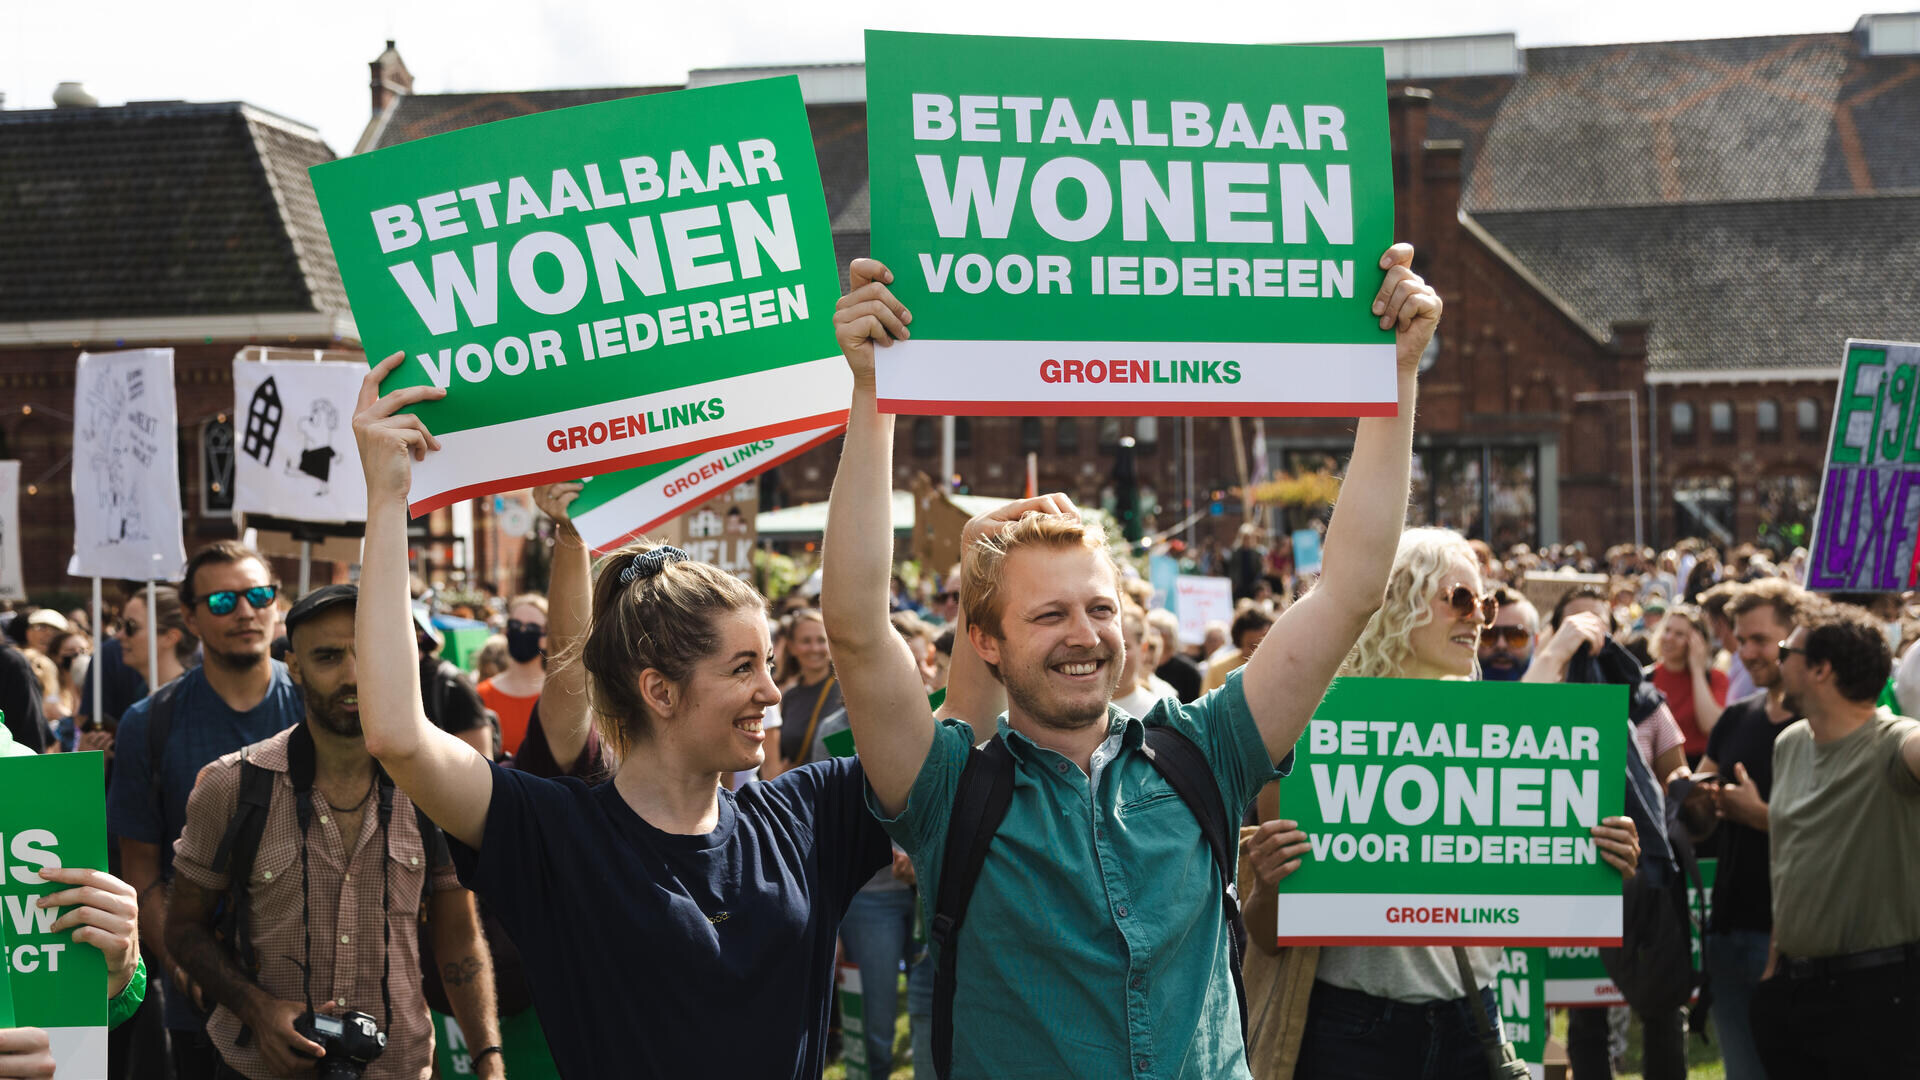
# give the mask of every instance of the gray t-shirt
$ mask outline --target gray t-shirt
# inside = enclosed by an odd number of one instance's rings
[[[1836,956],[1920,942],[1920,784],[1902,758],[1901,743],[1920,728],[1920,721],[1900,718],[1883,707],[1873,719],[1846,737],[1818,745],[1807,720],[1797,721],[1780,734],[1773,748],[1773,782],[1769,812],[1774,934],[1779,951],[1794,958]]]
[[[1451,947],[1433,946],[1328,946],[1321,949],[1315,978],[1331,985],[1395,1001],[1413,1003],[1461,999],[1469,995],[1462,985]],[[1466,947],[1475,982],[1482,989],[1491,988],[1501,951],[1498,947]]]
[[[812,762],[828,761],[833,755],[825,744],[825,737],[851,728],[845,708],[839,708],[829,715],[823,716],[819,722],[808,760]],[[880,869],[861,891],[895,891],[907,889],[908,885],[895,877],[890,866]]]

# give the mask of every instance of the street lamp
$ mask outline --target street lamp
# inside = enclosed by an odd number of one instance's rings
[[[1580,403],[1625,400],[1629,406],[1630,443],[1631,465],[1633,472],[1634,530],[1636,551],[1644,547],[1641,482],[1638,447],[1639,433],[1637,414],[1638,391],[1632,390],[1577,392],[1573,399]]]

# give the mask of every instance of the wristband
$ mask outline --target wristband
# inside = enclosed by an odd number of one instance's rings
[[[489,1055],[503,1055],[503,1049],[499,1044],[484,1047],[471,1055],[471,1063],[477,1068],[479,1061]]]

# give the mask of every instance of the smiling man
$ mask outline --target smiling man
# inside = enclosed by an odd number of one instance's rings
[[[1010,802],[981,864],[946,967],[955,1032],[942,1080],[1027,1077],[1248,1078],[1222,882],[1194,811],[1155,764],[1164,754],[1146,749],[1151,729],[1172,729],[1204,763],[1200,778],[1230,824],[1288,755],[1332,677],[1381,600],[1406,513],[1417,360],[1437,324],[1441,301],[1411,269],[1412,248],[1399,244],[1380,259],[1387,276],[1373,308],[1381,328],[1397,328],[1399,415],[1360,421],[1345,492],[1329,530],[1322,583],[1283,615],[1245,665],[1189,706],[1162,701],[1137,718],[1110,706],[1125,661],[1118,574],[1101,529],[1084,524],[1064,495],[1025,500],[971,521],[963,537],[962,616],[947,707],[983,728],[932,717],[912,658],[888,623],[889,537],[892,419],[877,410],[873,352],[909,335],[910,313],[889,289],[893,273],[873,260],[856,260],[834,326],[855,379],[846,442],[830,501],[822,607],[870,790],[868,802],[912,860],[935,940],[948,933],[935,913],[951,825],[980,809],[958,798],[977,736],[994,734],[985,755],[1011,759]],[[957,703],[982,661],[1007,698],[997,724]]]
[[[187,562],[178,594],[188,630],[202,641],[203,662],[128,710],[120,722],[115,744],[116,758],[107,806],[108,831],[119,839],[124,879],[138,890],[142,936],[154,985],[161,987],[176,1071],[179,1076],[209,1076],[215,1064],[204,1030],[204,1015],[195,1008],[196,991],[162,948],[166,882],[172,879],[173,846],[186,821],[188,798],[200,769],[212,760],[290,727],[303,716],[299,694],[283,666],[269,655],[278,586],[263,556],[236,541],[224,540],[199,549]]]

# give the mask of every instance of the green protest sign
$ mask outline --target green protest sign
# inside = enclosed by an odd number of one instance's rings
[[[1282,815],[1297,820],[1313,842],[1302,868],[1280,884],[1280,944],[1617,945],[1621,928],[1621,877],[1602,860],[1590,828],[1622,812],[1627,744],[1626,689],[1616,686],[1345,678],[1335,680],[1295,748],[1296,764],[1281,789]]]
[[[535,1009],[530,1006],[517,1013],[500,1018],[500,1044],[507,1074],[515,1080],[557,1080],[558,1074]],[[435,1054],[439,1077],[448,1078],[477,1076],[472,1059],[473,1047],[468,1044],[458,1023],[452,1016],[433,1010],[432,1021],[436,1039]]]
[[[1913,493],[1920,484],[1920,344],[1848,340],[1807,566],[1809,588],[1824,591],[1902,591],[1920,585],[1920,501]]]
[[[5,920],[0,918],[0,1030],[16,1026],[15,1014],[11,989],[10,964],[10,952],[7,947],[7,937],[4,925]]]
[[[1393,191],[1383,54],[1377,49],[955,36],[869,31],[866,38],[872,249],[896,274],[892,287],[913,314],[912,336],[878,367],[880,407],[897,412],[1045,415],[1393,415],[1397,407],[1393,334],[1379,329],[1370,305],[1383,276],[1377,260],[1393,240]]]
[[[587,546],[596,553],[608,552],[652,532],[680,514],[838,435],[843,428],[836,426],[791,433],[710,451],[700,455],[587,477],[583,489],[569,510],[570,518]]]
[[[1546,949],[1546,984],[1547,1004],[1552,1007],[1610,1006],[1627,1004],[1602,963],[1597,947],[1553,946]],[[1702,944],[1711,909],[1711,896],[1717,870],[1717,859],[1698,859],[1702,888],[1687,887],[1694,923],[1690,942],[1694,970],[1702,970]]]
[[[448,395],[416,409],[444,448],[415,467],[412,510],[417,514],[462,498],[668,460],[843,422],[851,382],[829,326],[840,285],[821,183],[798,81],[790,77],[622,99],[500,121],[315,166],[311,176],[368,357],[403,351],[408,358],[388,386],[438,384]]]
[[[864,1030],[864,1000],[860,969],[850,963],[843,963],[837,967],[837,997],[843,1035],[843,1056],[847,1080],[869,1080],[871,1073]]]
[[[1505,1038],[1514,1045],[1517,1057],[1526,1064],[1533,1080],[1544,1080],[1546,1043],[1549,1036],[1550,1020],[1545,994],[1546,951],[1541,948],[1508,948],[1501,949],[1496,969],[1496,995]]]
[[[50,929],[65,909],[39,909],[35,898],[67,887],[42,880],[37,871],[43,868],[80,867],[107,869],[103,757],[98,752],[0,758],[0,921],[4,922],[5,959],[15,1024],[47,1029],[60,1076],[99,1077],[107,1076],[107,971],[99,949],[74,943],[70,931],[54,932]]]

